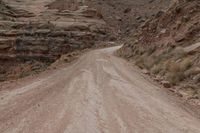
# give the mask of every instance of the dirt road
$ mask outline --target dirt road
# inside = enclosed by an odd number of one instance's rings
[[[156,86],[142,76],[138,71],[133,68],[124,60],[112,55],[113,51],[120,47],[115,47],[99,50],[95,50],[83,55],[79,60],[68,66],[59,69],[30,81],[23,82],[10,89],[1,89],[0,94],[0,133],[200,133],[200,121],[182,108],[173,97],[167,94],[163,89]]]

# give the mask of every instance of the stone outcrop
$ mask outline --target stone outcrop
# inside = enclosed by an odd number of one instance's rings
[[[15,1],[7,1],[8,4],[14,2],[14,7],[7,6],[4,2],[0,1],[2,3],[0,12],[0,16],[4,16],[0,20],[0,66],[0,80],[12,79],[18,77],[22,77],[27,74],[20,74],[25,68],[25,73],[32,70],[32,66],[34,69],[39,63],[41,67],[45,67],[52,63],[58,59],[63,55],[77,50],[82,50],[88,48],[96,47],[95,43],[104,40],[104,41],[109,39],[110,33],[109,27],[106,24],[102,18],[102,15],[96,10],[85,5],[75,2],[77,8],[72,8],[68,6],[64,8],[50,5],[54,5],[56,1],[48,5],[38,0],[31,2],[34,6],[27,5],[28,9],[16,6],[20,4]],[[37,7],[34,2],[40,2],[39,6],[44,5],[43,9],[38,9],[42,12],[34,12]],[[27,66],[31,68],[30,70],[26,70]],[[21,4],[27,4],[25,3],[30,1],[25,1]],[[60,10],[58,7],[62,8],[64,10]],[[63,4],[60,0],[61,4]]]
[[[101,11],[105,21],[112,27],[115,32],[122,36],[128,37],[126,36],[133,32],[134,32],[141,23],[143,23],[149,18],[156,15],[158,11],[167,9],[169,5],[171,0],[86,0],[86,1],[90,7],[94,7]]]

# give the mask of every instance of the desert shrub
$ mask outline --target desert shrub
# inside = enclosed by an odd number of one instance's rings
[[[159,65],[154,65],[151,70],[151,71],[153,74],[157,74],[161,72],[162,70],[163,69],[161,64],[157,64]]]
[[[167,80],[172,84],[175,85],[181,81],[185,78],[184,75],[184,73],[180,71],[178,72],[171,73],[173,72],[171,72],[167,73],[166,78],[167,76]]]
[[[169,61],[166,67],[167,74],[166,75],[167,79],[170,83],[175,85],[176,84],[181,81],[185,78],[184,75],[184,73],[181,68],[180,63],[175,62],[173,61]]]
[[[141,56],[140,56],[136,59],[135,64],[141,68],[144,68],[144,58]]]
[[[153,67],[155,63],[155,59],[151,57],[147,57],[143,59],[146,59],[144,60],[144,64],[145,68],[149,70]]]
[[[168,64],[165,64],[168,66],[166,68],[169,72],[174,73],[179,72],[181,70],[180,65],[180,64],[174,61],[168,61]]]
[[[180,67],[181,71],[185,71],[189,69],[192,65],[192,63],[191,59],[187,58],[183,59],[184,60],[180,63]]]
[[[152,56],[153,60],[154,58],[154,63],[157,64],[163,63],[162,62],[163,60],[167,60],[166,59],[165,55],[161,55],[157,56]]]
[[[188,58],[183,59],[180,63],[179,61],[179,63],[174,61],[169,61],[167,65],[166,63],[167,67],[166,65],[167,74],[166,76],[168,81],[173,84],[177,84],[178,83],[186,78],[185,71],[187,71],[192,65],[192,63],[190,59]]]
[[[161,68],[163,64],[161,62],[163,58],[162,56],[150,56],[147,54],[143,54],[142,56],[138,56],[136,59],[136,66],[137,64],[140,68],[144,68],[150,70],[151,70],[156,73],[158,73],[155,71],[160,71],[162,68]],[[160,70],[158,70],[159,68]]]
[[[186,55],[186,53],[182,47],[176,47],[174,51],[173,50],[173,54],[176,60],[177,59],[184,58]]]

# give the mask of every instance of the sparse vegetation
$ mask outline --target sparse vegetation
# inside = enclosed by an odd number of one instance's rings
[[[128,44],[134,44],[129,46],[124,45],[122,49],[122,53],[125,53],[127,48],[128,47],[133,49],[133,57],[136,61],[136,65],[143,69],[149,70],[152,75],[162,76],[163,80],[166,80],[166,82],[170,82],[170,84],[175,85],[185,86],[185,84],[195,84],[200,89],[200,63],[199,52],[200,48],[198,44],[199,44],[199,37],[200,33],[199,31],[200,27],[199,20],[200,15],[199,0],[193,0],[191,1],[178,1],[178,3],[174,3],[166,12],[160,12],[145,23],[139,28],[137,33],[132,36],[137,42],[133,41],[133,43],[128,42]],[[199,89],[191,88],[193,90],[198,90],[197,94],[199,94]]]

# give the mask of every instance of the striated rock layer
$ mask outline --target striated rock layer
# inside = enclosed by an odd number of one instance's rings
[[[59,1],[61,5],[54,5],[58,1],[46,0],[37,0],[33,1],[29,0],[16,1],[12,0],[6,0],[4,1],[0,1],[0,56],[0,80],[3,81],[7,79],[13,79],[17,77],[22,77],[28,75],[30,71],[38,69],[39,70],[45,68],[50,64],[59,58],[61,55],[78,50],[80,50],[93,47],[97,41],[105,40],[109,39],[109,29],[103,19],[101,14],[97,10],[90,8],[82,3],[81,4],[75,0],[73,5],[62,7],[62,3],[66,1]],[[72,10],[72,6],[76,6],[76,8]]]

